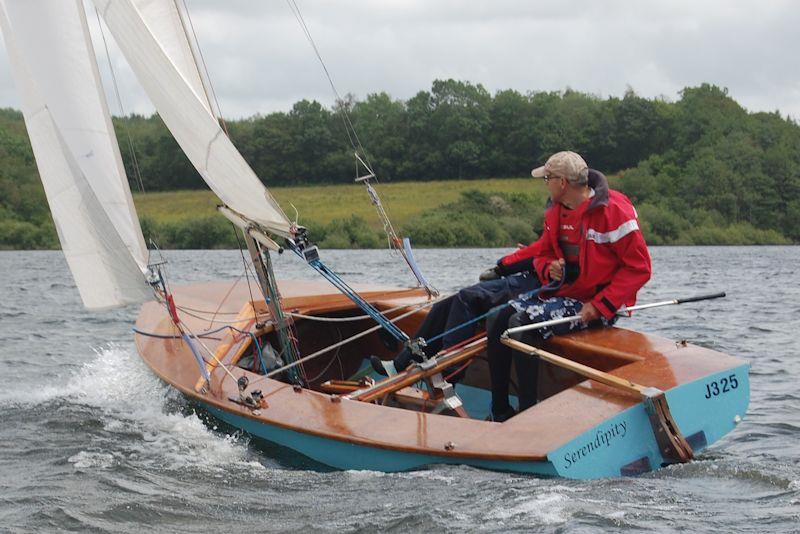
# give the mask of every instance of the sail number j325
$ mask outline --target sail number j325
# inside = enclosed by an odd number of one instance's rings
[[[719,380],[712,381],[706,384],[706,391],[705,398],[709,399],[738,388],[739,383],[735,374],[732,374],[727,377],[724,377]]]

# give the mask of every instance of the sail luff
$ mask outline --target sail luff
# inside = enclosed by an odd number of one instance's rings
[[[92,71],[98,93],[98,101],[108,134],[107,138],[110,145],[110,150],[116,166],[116,177],[119,181],[119,190],[124,200],[124,208],[121,213],[128,215],[130,219],[130,235],[126,243],[143,274],[148,271],[149,253],[145,243],[124,165],[107,100],[102,90],[102,82],[93,47],[85,11],[82,6],[82,2],[78,2],[78,12],[81,19],[84,38],[88,51],[92,53],[89,63]]]
[[[185,38],[193,59],[195,68],[204,90],[205,96],[209,104],[212,115],[219,120],[222,120],[222,114],[215,96],[202,55],[199,45],[196,39],[192,22],[185,3],[183,0],[173,0],[180,20],[183,32]],[[191,29],[192,34],[188,33]]]
[[[165,124],[199,173],[224,204],[274,233],[287,237],[291,235],[291,224],[280,207],[230,141],[215,118],[211,115],[201,99],[176,66],[150,29],[132,0],[93,0],[128,62],[156,108]]]
[[[160,44],[164,51],[193,90],[210,115],[216,117],[209,95],[207,87],[196,60],[195,53],[188,35],[184,21],[183,14],[175,0],[134,0],[134,4],[153,35]]]

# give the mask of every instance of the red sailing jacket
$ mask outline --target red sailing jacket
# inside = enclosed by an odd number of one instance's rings
[[[580,272],[576,281],[564,285],[553,295],[561,297],[570,297],[585,302],[590,301],[605,318],[611,319],[622,305],[633,306],[636,302],[636,294],[649,279],[652,272],[650,265],[650,254],[644,241],[635,209],[628,198],[618,191],[608,189],[608,183],[601,173],[595,171],[594,181],[595,194],[581,220],[581,237],[578,264]],[[543,231],[533,264],[543,284],[549,282],[548,271],[551,262],[564,257],[558,242],[558,224],[561,214],[561,204],[554,204],[545,213]]]
[[[607,179],[600,173],[590,169],[590,184],[596,192],[581,219],[579,261],[579,274],[576,280],[561,287],[554,295],[574,298],[583,302],[591,301],[604,317],[610,320],[622,305],[631,306],[635,304],[637,292],[651,277],[651,263],[646,244],[639,228],[636,211],[628,198],[622,193],[608,189]],[[558,233],[561,205],[553,204],[545,213],[544,232],[536,242],[501,259],[499,264],[508,265],[532,258],[535,270],[543,284],[550,283],[547,271],[551,262],[564,257],[558,242]]]

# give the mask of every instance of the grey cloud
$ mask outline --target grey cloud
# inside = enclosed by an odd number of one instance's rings
[[[777,110],[800,118],[800,84],[797,80],[800,8],[792,1],[754,2],[699,1],[527,1],[383,0],[297,1],[340,92],[360,96],[384,90],[396,98],[408,98],[419,90],[429,88],[432,79],[452,77],[483,84],[491,91],[508,88],[522,91],[575,89],[605,96],[622,94],[629,86],[646,97],[664,95],[675,100],[683,87],[708,82],[728,87],[732,96],[750,110]],[[285,1],[186,0],[225,116],[236,117],[287,109],[300,98],[317,99],[329,106],[334,101],[322,70]],[[117,53],[112,51],[127,111],[149,112],[151,108]],[[0,59],[0,105],[17,105],[9,83],[7,59]]]

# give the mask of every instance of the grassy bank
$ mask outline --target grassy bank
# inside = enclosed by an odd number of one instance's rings
[[[375,186],[394,225],[402,226],[425,211],[435,209],[459,199],[462,193],[469,190],[477,190],[483,192],[510,193],[535,191],[544,195],[544,187],[532,179],[514,178],[508,179],[474,180],[458,180],[427,182],[402,182],[379,184]],[[364,187],[358,184],[345,184],[268,188],[291,218],[295,217],[292,204],[299,210],[299,224],[327,224],[337,219],[347,219],[354,215],[366,220],[376,230],[382,228]],[[134,200],[140,218],[146,218],[159,222],[170,222],[201,218],[216,215],[215,207],[219,202],[213,193],[207,190],[193,190],[134,194]]]
[[[397,232],[410,238],[416,247],[505,247],[535,239],[542,223],[546,194],[543,182],[524,178],[506,179],[387,183],[376,186]],[[309,229],[312,239],[323,248],[381,248],[386,246],[386,238],[376,212],[363,186],[352,184],[303,187],[276,187],[270,188],[290,218],[295,218],[293,204],[299,215],[298,222]],[[180,249],[234,248],[239,245],[230,223],[216,211],[217,199],[210,191],[191,190],[133,195],[146,241],[153,239],[161,248]],[[682,216],[669,204],[636,201],[642,230],[649,245],[792,245],[792,240],[772,229],[759,228],[748,222],[731,223],[714,210],[695,209]],[[48,214],[44,211],[41,224],[0,218],[0,248],[35,249],[59,248],[56,233]],[[624,188],[626,178],[617,176],[610,179],[613,188]]]
[[[462,206],[465,193],[476,192],[488,199],[495,197],[499,217],[521,217],[519,221],[506,220],[506,226],[519,227],[513,235],[530,238],[533,221],[526,222],[529,204],[536,204],[535,212],[543,205],[546,193],[541,183],[529,178],[388,183],[375,185],[395,228],[410,235],[420,246],[506,246],[504,232],[469,230],[469,219],[485,210],[480,197]],[[380,248],[385,242],[382,225],[364,187],[357,184],[302,187],[270,187],[271,191],[291,219],[295,216],[293,204],[299,215],[298,223],[310,229],[313,238],[326,248]],[[217,198],[209,191],[176,191],[133,195],[146,237],[151,236],[164,247],[189,248],[209,248],[235,246],[237,241],[227,222],[216,212]],[[455,219],[460,221],[455,236],[452,228],[445,227]],[[516,203],[507,201],[502,198],[518,198]]]
[[[387,183],[378,186],[379,193],[395,227],[402,235],[410,237],[417,247],[503,247],[534,240],[542,220],[546,192],[541,181],[518,178],[506,179]],[[324,248],[376,248],[387,246],[381,223],[362,185],[348,184],[305,187],[275,187],[271,190],[290,217],[294,217],[293,204],[299,213],[299,223],[309,228],[313,240]],[[163,248],[225,248],[238,246],[229,222],[216,213],[217,198],[209,191],[177,191],[135,195],[135,201],[145,236],[154,239]],[[687,216],[681,216],[666,206],[645,202],[637,204],[642,229],[650,245],[791,245],[791,240],[773,230],[760,229],[746,222],[728,223],[715,211],[694,210]],[[623,186],[624,177],[611,177],[612,188]]]

